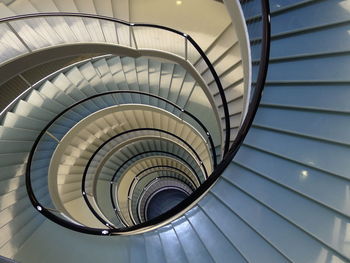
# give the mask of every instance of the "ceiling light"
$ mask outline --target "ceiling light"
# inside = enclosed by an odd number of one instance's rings
[[[181,5],[182,3],[182,1],[181,0],[177,0],[176,3],[176,5]]]
[[[304,170],[301,172],[301,176],[306,177],[308,176],[308,171]]]

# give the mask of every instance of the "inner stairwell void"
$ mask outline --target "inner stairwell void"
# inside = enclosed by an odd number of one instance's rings
[[[186,1],[148,3],[164,9],[167,19],[160,13],[146,15],[139,10],[146,10],[143,1],[51,0],[2,0],[0,7],[0,262],[44,263],[51,262],[247,262],[268,263],[292,262],[329,263],[350,262],[350,190],[348,156],[349,145],[348,118],[349,50],[350,0],[234,0],[193,2],[205,16],[212,9],[213,28],[206,25],[208,32],[193,20],[191,26],[183,26],[188,10],[176,13],[187,5]],[[170,7],[179,17],[179,29],[167,11]]]

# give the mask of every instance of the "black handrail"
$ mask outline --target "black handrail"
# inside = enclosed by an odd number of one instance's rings
[[[135,177],[137,177],[141,175],[143,173],[149,170],[154,169],[161,169],[156,171],[163,171],[169,170],[167,171],[175,170],[180,174],[184,175],[184,177],[188,176],[181,170],[175,167],[167,165],[157,165],[155,166],[149,167],[145,169],[138,173]],[[127,224],[122,217],[118,213],[116,205],[114,201],[114,198],[111,196],[112,205],[117,217],[118,217],[125,227]],[[188,178],[193,185],[195,186],[195,185],[191,178]],[[153,173],[155,171],[153,171],[149,173]],[[144,177],[141,178],[141,179],[142,180]],[[194,188],[193,190],[195,190]],[[129,212],[131,212],[130,210]]]
[[[145,154],[154,153],[161,153],[170,155],[175,157],[179,159],[185,163],[190,169],[193,173],[198,181],[199,185],[201,182],[201,181],[199,177],[192,166],[183,158],[175,154],[166,151],[162,151],[158,150],[160,151],[147,151],[140,153],[137,154],[131,157],[125,161],[119,166],[114,175],[111,181],[112,182],[113,182],[115,178],[118,173],[122,168],[123,166],[133,159],[137,157]]]
[[[270,38],[271,34],[270,13],[269,3],[268,0],[261,0],[262,6],[262,18],[263,26],[262,46],[260,58],[260,65],[254,93],[248,107],[248,111],[240,129],[228,152],[224,157],[224,158],[205,182],[188,197],[175,207],[161,215],[155,218],[143,223],[123,229],[120,229],[112,234],[117,234],[127,232],[138,231],[152,227],[155,227],[165,221],[181,213],[194,202],[200,198],[216,181],[231,162],[242,144],[251,126],[259,106],[267,74],[270,51]]]
[[[176,172],[184,176],[185,177],[189,180],[191,184],[190,188],[194,191],[196,188],[196,186],[192,178],[188,177],[187,176],[183,171],[175,167],[164,165],[158,165],[160,166],[155,166],[149,167],[145,169],[136,175],[135,177],[141,177],[138,181],[137,183],[144,179],[145,178],[149,175],[155,172],[162,172],[166,171],[171,172],[175,172],[171,170],[176,170]],[[152,171],[142,176],[141,175],[146,171],[150,170],[152,169],[158,169],[153,171]],[[131,194],[130,192],[131,190],[129,187],[129,197]],[[135,180],[136,179],[133,179],[133,183]],[[136,183],[136,185],[135,188],[137,185]]]
[[[180,137],[172,133],[160,129],[150,128],[138,128],[140,129],[135,129],[124,132],[112,137],[108,140],[103,143],[94,153],[87,164],[86,169],[86,173],[88,168],[94,157],[101,148],[110,141],[118,137],[131,132],[146,130],[149,131],[156,131],[165,133],[174,137],[182,142],[188,147],[189,147],[199,161],[204,171],[206,177],[208,177],[207,171],[205,166],[201,160],[199,156],[193,148],[193,147]],[[116,205],[114,201],[113,194],[113,186],[112,182],[114,181],[116,176],[118,172],[121,167],[120,166],[114,175],[111,180],[110,189],[110,196],[112,203],[112,205],[115,211]],[[84,170],[84,172],[82,182],[85,182],[86,178],[86,174]],[[84,198],[86,202],[88,200]],[[194,175],[198,176],[196,173]],[[200,181],[198,177],[199,183]]]
[[[38,13],[18,15],[4,18],[0,18],[0,22],[9,22],[17,20],[41,17],[70,17],[87,18],[91,18],[108,21],[125,25],[131,27],[146,27],[155,28],[163,30],[168,31],[181,36],[187,39],[193,46],[204,60],[213,76],[217,86],[222,102],[222,106],[224,110],[225,120],[225,133],[224,154],[228,151],[229,147],[230,139],[230,123],[229,112],[225,95],[220,79],[217,74],[213,66],[203,50],[199,46],[190,35],[166,26],[159,25],[146,23],[131,23],[123,20],[100,15],[94,14],[81,13],[59,12],[41,12],[43,13]]]
[[[90,165],[94,158],[103,147],[111,141],[119,137],[129,133],[141,131],[155,131],[164,133],[172,136],[184,143],[193,153],[196,157],[200,163],[204,171],[206,178],[208,175],[206,168],[201,159],[193,147],[180,137],[170,132],[161,129],[151,128],[139,128],[125,131],[114,136],[107,140],[98,147],[92,155],[88,161],[85,167],[82,178],[82,184],[81,186],[83,198],[89,209],[98,220],[105,225],[109,227],[110,226],[94,209],[87,197],[85,185],[88,169]],[[116,206],[114,202],[112,188],[113,186],[111,182],[110,191],[110,197],[112,201],[112,205],[115,211]],[[111,180],[112,183],[114,181],[116,172]],[[119,217],[117,213],[116,214],[124,225],[123,219]]]
[[[145,169],[136,175],[135,177],[137,177],[139,176],[146,171],[153,169],[158,169],[159,167],[159,170],[153,171],[148,173],[141,178],[140,181],[147,177],[150,174],[155,173],[153,172],[169,171],[175,172],[171,170],[176,170],[176,172],[177,173],[185,178],[189,180],[189,182],[193,185],[188,185],[191,189],[193,192],[196,188],[196,187],[192,179],[188,177],[187,176],[183,171],[175,167],[164,165],[158,165],[160,166],[155,166],[149,167]],[[130,211],[129,209],[129,215],[132,215],[132,210]],[[169,177],[167,176],[159,176],[159,178],[162,177]],[[128,196],[130,196],[130,187],[129,190]],[[139,221],[141,221],[140,219],[139,217]],[[137,203],[139,202],[138,200]],[[172,176],[171,178],[173,178]]]
[[[149,203],[149,202],[155,195],[155,194],[160,192],[164,190],[161,190],[165,188],[167,189],[171,188],[172,189],[177,189],[184,192],[189,195],[192,194],[185,191],[185,190],[178,186],[165,186],[161,188],[155,193],[154,193],[147,197],[147,199],[143,208],[143,211],[144,217],[146,221],[148,220],[146,214],[148,213],[146,213]],[[155,181],[158,181],[164,178],[168,178],[177,181],[179,181],[184,184],[186,185],[188,185],[179,178],[177,178],[166,176],[161,176],[157,178],[156,178],[147,184],[146,188],[150,187]],[[141,206],[140,205],[141,199],[141,195],[137,201],[137,207]],[[140,222],[142,221],[139,213],[137,213]]]
[[[90,202],[88,198],[88,194],[86,192],[86,186],[85,188],[87,172],[93,158],[90,158],[88,165],[86,165],[83,175],[82,184],[82,190],[83,198],[87,205],[89,209],[100,222],[108,227],[113,228],[115,227],[113,226],[103,219],[95,210]],[[121,165],[118,168],[115,174],[117,174],[120,169],[128,162],[132,159],[137,157],[138,156],[150,153],[155,153],[155,152],[159,153],[168,154],[174,156],[175,156],[181,160],[187,165],[188,165],[190,169],[196,177],[200,184],[200,180],[193,168],[186,160],[175,154],[169,152],[163,151],[146,151],[148,152],[143,152],[133,156],[126,161]],[[111,200],[114,211],[116,211],[116,208],[115,203],[112,196],[111,195]],[[112,190],[112,186],[113,180],[111,180],[111,188]],[[128,193],[129,196],[130,191],[130,187]],[[96,153],[99,151],[95,151]],[[134,181],[133,179],[132,184]]]
[[[116,91],[112,91],[96,94],[81,100],[71,105],[65,109],[53,118],[43,129],[38,136],[34,142],[31,150],[29,154],[26,169],[26,187],[29,198],[33,206],[40,212],[48,218],[57,223],[65,227],[65,222],[69,223],[66,227],[74,230],[75,224],[62,219],[59,217],[53,214],[41,204],[36,198],[31,185],[31,167],[35,151],[42,137],[51,126],[54,122],[67,112],[78,105],[82,103],[98,97],[114,94],[123,93],[132,93],[144,95],[156,98],[163,101],[167,103],[169,101],[163,98],[156,95],[150,94],[144,92],[136,91],[130,91],[120,90]],[[118,136],[123,135],[126,133],[139,130],[151,130],[163,132],[174,136],[178,139],[185,143],[193,152],[198,160],[201,160],[199,156],[193,148],[193,147],[181,138],[169,132],[164,131],[160,129],[146,128],[138,129],[131,130],[121,133],[116,136],[111,138],[110,140]],[[89,233],[91,229],[91,234],[96,234],[96,230],[98,230],[97,232],[101,233],[101,229],[91,228],[87,227],[88,230],[82,231],[85,233]],[[209,132],[205,129],[209,141],[213,146],[213,143]],[[82,189],[83,199],[88,200],[85,194],[85,189],[86,188]],[[105,221],[94,211],[94,215],[101,221]],[[216,158],[214,158],[215,150],[215,146],[212,150],[213,158],[216,162]],[[85,226],[80,226],[75,230],[82,232],[81,229]],[[182,112],[188,114],[186,110],[180,108]],[[107,232],[102,233],[110,234],[109,230],[102,230]],[[108,140],[99,147],[103,146],[110,141]],[[203,165],[202,166],[207,175],[206,167]],[[106,221],[105,225],[110,226]],[[173,102],[169,103],[173,106]],[[188,116],[192,117],[192,114]],[[203,124],[201,126],[205,127]],[[204,163],[200,161],[202,164]],[[86,175],[84,171],[85,177]]]
[[[257,81],[251,101],[249,104],[248,111],[244,119],[241,127],[229,150],[224,156],[224,158],[214,171],[203,184],[186,199],[176,206],[162,215],[143,223],[133,226],[121,229],[112,230],[108,229],[99,229],[82,226],[77,225],[62,219],[43,208],[37,200],[31,188],[30,175],[30,166],[33,156],[33,152],[39,141],[40,137],[37,138],[28,159],[28,164],[26,168],[26,186],[29,197],[34,207],[45,216],[58,224],[73,230],[85,233],[99,235],[107,235],[129,233],[135,231],[142,231],[157,226],[167,220],[181,213],[194,202],[200,198],[216,181],[229,164],[242,144],[251,126],[257,111],[265,83],[267,73],[270,50],[270,32],[271,28],[270,21],[270,12],[268,0],[261,0],[262,10],[263,33],[261,42],[262,46],[260,60],[260,64]],[[225,131],[229,132],[229,128]],[[44,132],[40,134],[42,136]],[[79,14],[74,15],[79,16]],[[4,21],[9,21],[5,19]]]
[[[127,160],[129,161],[134,158],[143,154],[153,153],[157,153],[168,154],[177,158],[178,158],[188,166],[192,172],[196,177],[200,184],[200,181],[193,167],[183,158],[173,153],[165,151],[147,151],[140,154],[138,154]],[[135,180],[137,176],[135,176],[132,181],[130,187],[129,186],[128,196],[130,196],[131,187]],[[190,182],[195,184],[193,185],[196,186],[196,185],[191,178],[188,179],[192,181]]]
[[[248,111],[239,131],[228,152],[224,157],[224,158],[205,182],[188,197],[175,207],[161,215],[146,222],[123,229],[119,229],[113,234],[117,234],[125,232],[139,231],[145,229],[156,226],[169,219],[181,213],[194,202],[200,198],[217,180],[231,162],[242,144],[251,126],[259,106],[267,74],[270,51],[270,38],[271,34],[270,13],[269,3],[268,0],[261,0],[262,6],[262,17],[263,27],[262,46],[260,58],[260,65],[254,93],[248,107]]]

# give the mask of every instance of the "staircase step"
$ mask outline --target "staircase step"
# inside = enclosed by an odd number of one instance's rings
[[[182,246],[177,237],[175,232],[173,228],[169,226],[165,226],[167,227],[164,227],[159,230],[159,234],[163,249],[167,262],[171,263],[180,262],[189,262],[185,254]]]
[[[187,213],[187,218],[191,225],[195,230],[199,237],[205,245],[211,256],[215,262],[224,262],[229,258],[235,262],[246,262],[246,260],[237,250],[233,245],[229,243],[227,239],[224,235],[210,220],[200,209],[199,207],[194,207],[191,211]]]

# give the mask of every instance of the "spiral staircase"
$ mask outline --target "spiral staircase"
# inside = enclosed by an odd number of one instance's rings
[[[303,0],[285,1],[245,0],[203,1],[203,8],[227,9],[226,17],[211,38],[161,25],[128,22],[139,1],[55,0],[2,0],[0,4],[0,219],[0,262],[168,262],[292,262],[329,263],[350,262],[350,202],[349,163],[346,152],[349,147],[347,92],[349,81],[349,0]]]

